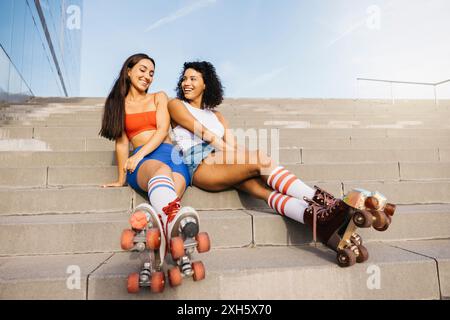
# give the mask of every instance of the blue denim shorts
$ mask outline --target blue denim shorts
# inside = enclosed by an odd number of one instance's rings
[[[146,193],[140,188],[137,181],[137,177],[140,166],[147,160],[157,160],[169,166],[172,170],[174,172],[181,174],[184,178],[186,183],[186,187],[190,184],[192,179],[189,173],[188,167],[183,163],[182,155],[172,144],[163,143],[151,153],[144,157],[139,163],[133,173],[128,172],[126,179],[130,187],[131,187],[139,193],[144,194]],[[133,155],[141,149],[143,147],[139,147],[134,150]]]
[[[215,152],[215,148],[207,143],[203,142],[203,143],[192,147],[183,153],[183,163],[187,166],[191,180],[189,184],[191,186],[194,174],[204,159],[208,157],[211,153]]]

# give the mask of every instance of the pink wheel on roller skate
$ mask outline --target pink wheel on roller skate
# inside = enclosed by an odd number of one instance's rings
[[[151,283],[150,288],[153,293],[161,293],[164,291],[165,283],[165,277],[163,272],[154,272],[151,277]]]
[[[170,240],[170,248],[173,260],[177,260],[184,256],[185,253],[184,248],[184,242],[182,238],[180,237],[175,237]]]
[[[152,250],[158,250],[161,244],[161,234],[159,229],[155,228],[152,228],[148,230],[146,236],[146,245],[147,249]]]
[[[200,253],[208,252],[210,249],[210,241],[208,233],[204,232],[197,234],[196,238],[197,244],[197,251]]]
[[[140,289],[139,285],[140,277],[138,273],[133,273],[128,276],[127,285],[127,287],[128,293],[133,294],[138,293]]]
[[[175,287],[181,285],[182,281],[182,276],[180,271],[178,267],[174,267],[170,269],[169,268],[168,275],[169,279],[169,283],[171,287]]]
[[[124,250],[131,250],[134,246],[134,239],[135,233],[131,230],[128,229],[123,231],[121,237],[121,248]]]
[[[193,277],[194,281],[199,281],[204,279],[205,277],[205,268],[202,262],[198,261],[199,262],[193,262],[192,264],[192,268],[194,272]]]
[[[146,227],[148,223],[146,214],[142,211],[135,211],[131,216],[129,220],[129,222],[133,229],[141,231],[142,230]]]

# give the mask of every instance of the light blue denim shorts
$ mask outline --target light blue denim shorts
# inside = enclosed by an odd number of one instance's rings
[[[215,152],[215,148],[207,143],[203,142],[203,143],[192,147],[183,153],[183,162],[188,168],[191,180],[189,185],[192,185],[193,178],[194,174],[204,159],[208,157],[211,153]]]

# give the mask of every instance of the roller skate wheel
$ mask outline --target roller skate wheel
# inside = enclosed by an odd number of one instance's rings
[[[204,279],[205,277],[205,268],[202,262],[198,261],[199,262],[193,262],[192,264],[192,268],[194,272],[193,277],[194,281],[199,281]]]
[[[379,202],[377,198],[373,197],[368,197],[365,201],[365,205],[367,208],[376,210],[379,206]]]
[[[127,285],[127,287],[128,293],[133,294],[134,294],[138,293],[140,289],[139,285],[140,279],[140,277],[138,273],[133,273],[128,276]]]
[[[378,231],[382,232],[386,231],[389,227],[391,223],[392,220],[390,216],[386,216],[387,220],[384,226],[380,228],[374,228]]]
[[[210,239],[208,233],[204,232],[200,233],[198,233],[196,237],[197,245],[197,251],[200,253],[208,252],[210,249]]]
[[[369,254],[367,248],[361,245],[359,245],[358,248],[359,254],[356,258],[356,262],[358,263],[362,263],[368,260],[369,256]]]
[[[356,262],[356,256],[354,252],[350,249],[342,249],[344,250],[340,250],[337,255],[337,261],[339,266],[342,267],[349,267],[355,264]]]
[[[157,228],[152,228],[148,230],[146,236],[146,245],[147,249],[152,250],[158,250],[161,244],[161,234],[159,229]]]
[[[133,229],[139,230],[140,231],[144,229],[147,226],[148,222],[145,212],[141,211],[135,211],[131,216],[129,220],[129,222]]]
[[[396,210],[396,205],[389,203],[387,203],[385,207],[384,212],[388,217],[392,217],[394,214]]]
[[[181,285],[182,281],[182,275],[180,270],[178,267],[174,267],[170,269],[169,268],[168,275],[169,279],[169,283],[171,287],[175,287]]]
[[[124,250],[131,250],[134,246],[134,241],[135,233],[131,230],[128,229],[123,231],[121,237],[121,248]]]
[[[170,242],[170,246],[172,257],[175,260],[177,260],[184,256],[185,253],[184,248],[184,242],[182,238],[180,237],[173,237]]]
[[[150,288],[153,293],[161,293],[164,291],[165,283],[165,277],[163,272],[154,272],[151,277],[151,283]]]
[[[373,222],[372,215],[370,212],[364,211],[357,211],[353,216],[353,221],[357,227],[362,228],[367,228],[371,226]]]
[[[384,231],[388,228],[389,224],[389,221],[385,213],[384,212],[376,211],[374,213],[373,211],[373,216],[375,219],[373,223],[373,227],[378,231]]]

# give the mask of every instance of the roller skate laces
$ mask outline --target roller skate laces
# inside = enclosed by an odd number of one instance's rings
[[[327,197],[329,205],[324,205],[320,204],[313,200],[306,197],[303,197],[304,201],[308,203],[309,205],[305,211],[305,215],[309,215],[312,216],[312,220],[313,238],[315,245],[317,242],[317,224],[324,224],[335,218],[337,214],[339,214],[341,208],[341,202],[337,199],[331,200]],[[324,196],[324,202],[326,200]]]

